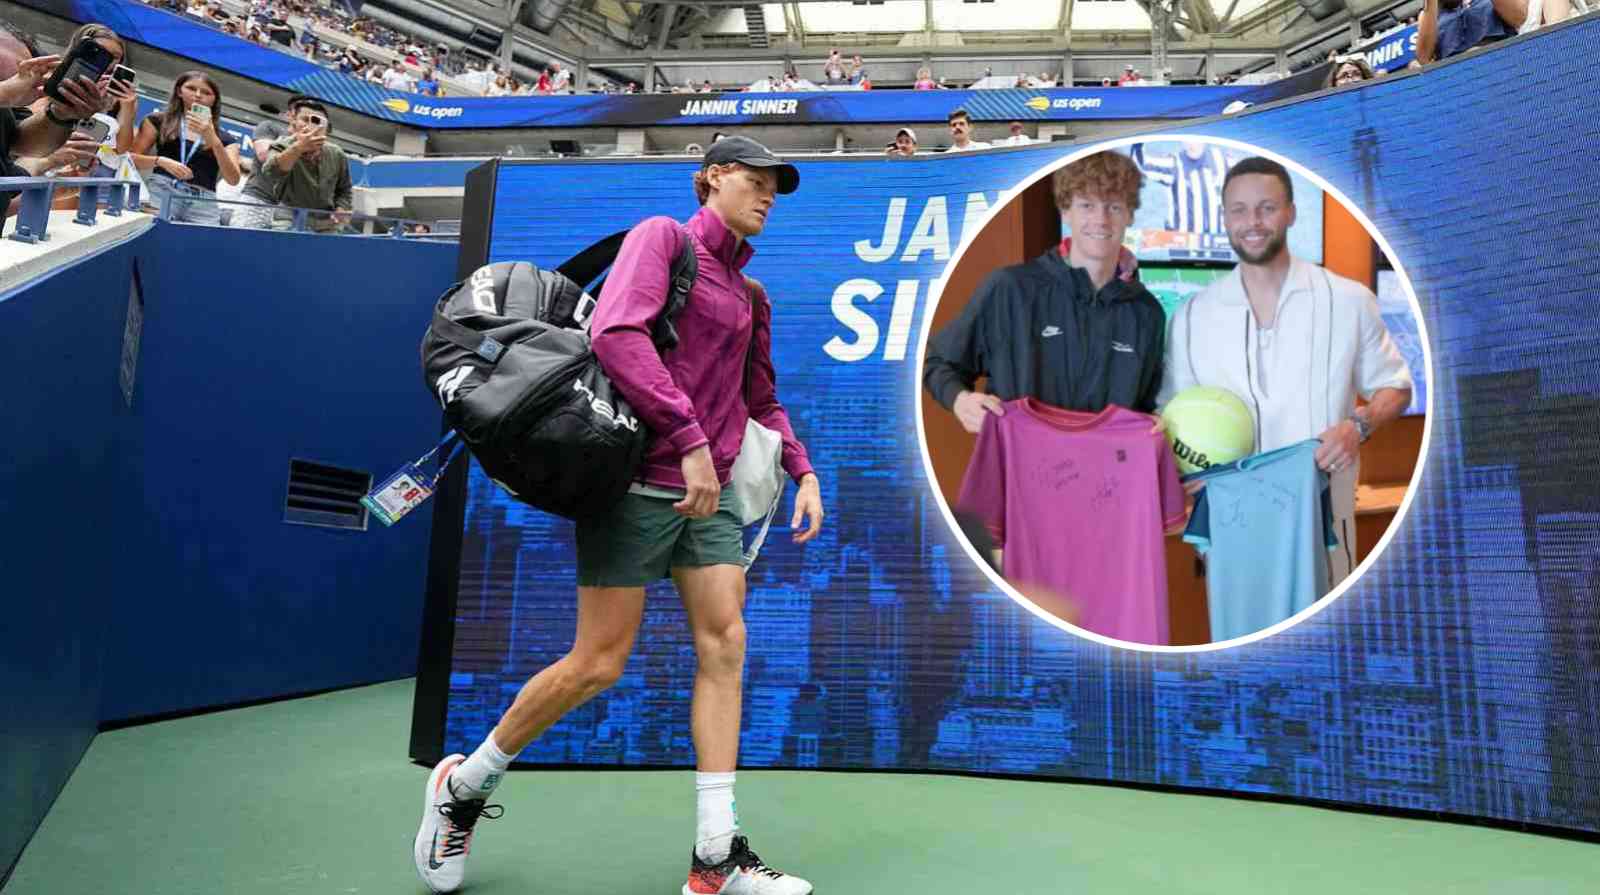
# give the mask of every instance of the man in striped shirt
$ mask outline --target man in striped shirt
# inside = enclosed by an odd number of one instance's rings
[[[1166,187],[1169,191],[1165,229],[1193,233],[1223,233],[1226,229],[1222,219],[1222,186],[1229,167],[1229,160],[1221,147],[1194,141],[1185,141],[1181,152],[1166,155],[1146,153],[1146,144],[1134,144],[1131,148],[1132,158],[1147,178]]]

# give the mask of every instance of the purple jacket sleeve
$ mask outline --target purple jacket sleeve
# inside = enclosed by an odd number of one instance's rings
[[[603,369],[619,392],[658,437],[667,440],[681,456],[709,443],[696,417],[691,401],[673,379],[651,339],[651,327],[666,305],[671,265],[687,236],[676,221],[666,217],[653,217],[634,228],[625,239],[605,283],[591,325],[591,344]]]
[[[795,482],[814,471],[805,448],[794,434],[786,411],[777,399],[774,367],[771,358],[771,305],[763,287],[757,281],[747,278],[753,299],[750,356],[750,376],[747,397],[750,418],[782,436],[782,466]]]

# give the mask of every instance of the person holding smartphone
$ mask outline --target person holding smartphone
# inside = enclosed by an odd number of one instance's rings
[[[31,176],[60,165],[80,161],[84,151],[89,151],[85,140],[73,137],[79,122],[101,111],[107,99],[104,83],[87,77],[63,78],[57,89],[58,97],[45,95],[45,89],[64,57],[43,54],[10,23],[0,21],[0,176]],[[81,27],[74,37],[78,39],[90,29],[98,29],[99,43],[120,61],[123,44],[110,29],[98,25]],[[16,192],[0,191],[0,218],[15,213],[20,200]],[[69,48],[79,46],[76,39],[68,44]]]
[[[237,140],[216,126],[222,103],[220,89],[206,73],[194,69],[178,76],[166,108],[145,118],[129,148],[140,171],[152,173],[148,179],[152,204],[160,207],[171,196],[170,221],[220,225],[220,209],[213,200],[219,178],[234,186],[241,180]]]
[[[311,229],[321,232],[333,231],[348,223],[353,205],[353,192],[347,159],[342,149],[328,139],[331,127],[327,109],[320,102],[307,98],[299,98],[291,103],[291,133],[274,141],[264,159],[258,160],[255,172],[246,184],[241,199],[263,207],[238,209],[233,216],[233,226],[260,229],[270,228],[273,215],[272,204],[334,213],[313,215],[309,222]]]

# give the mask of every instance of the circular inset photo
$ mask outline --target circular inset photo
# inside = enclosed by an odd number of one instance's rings
[[[918,416],[928,470],[948,519],[989,574],[1016,600],[1061,627],[1105,643],[1151,650],[1217,649],[1265,637],[1321,610],[1370,566],[1403,516],[1426,451],[1428,354],[1426,332],[1414,294],[1387,245],[1359,210],[1310,169],[1247,144],[1216,138],[1156,135],[1097,144],[1052,165],[1010,193],[958,252],[944,278],[919,350],[922,392]]]

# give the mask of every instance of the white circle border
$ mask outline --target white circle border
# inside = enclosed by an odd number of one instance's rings
[[[1186,654],[1217,651],[1255,643],[1301,623],[1328,608],[1366,574],[1385,551],[1409,512],[1430,453],[1437,386],[1427,324],[1409,277],[1397,255],[1364,211],[1332,184],[1292,159],[1243,141],[1194,133],[1154,133],[1105,140],[1084,146],[1039,168],[1018,184],[1002,192],[975,227],[963,233],[961,243],[933,285],[921,322],[915,364],[912,368],[915,421],[927,484],[950,530],[973,563],[1013,601],[1056,628],[1103,645],[1137,652]],[[1158,141],[1177,142],[1194,141],[1221,145],[1277,161],[1314,184],[1352,213],[1394,268],[1417,323],[1423,353],[1427,391],[1421,449],[1413,474],[1395,516],[1368,555],[1345,579],[1307,608],[1275,624],[1241,637],[1195,645],[1155,645],[1111,638],[1067,622],[1027,599],[981,556],[964,535],[938,484],[928,447],[923,408],[922,372],[933,318],[949,277],[975,239],[1007,206],[1038,181],[1082,157],[1121,146]]]

